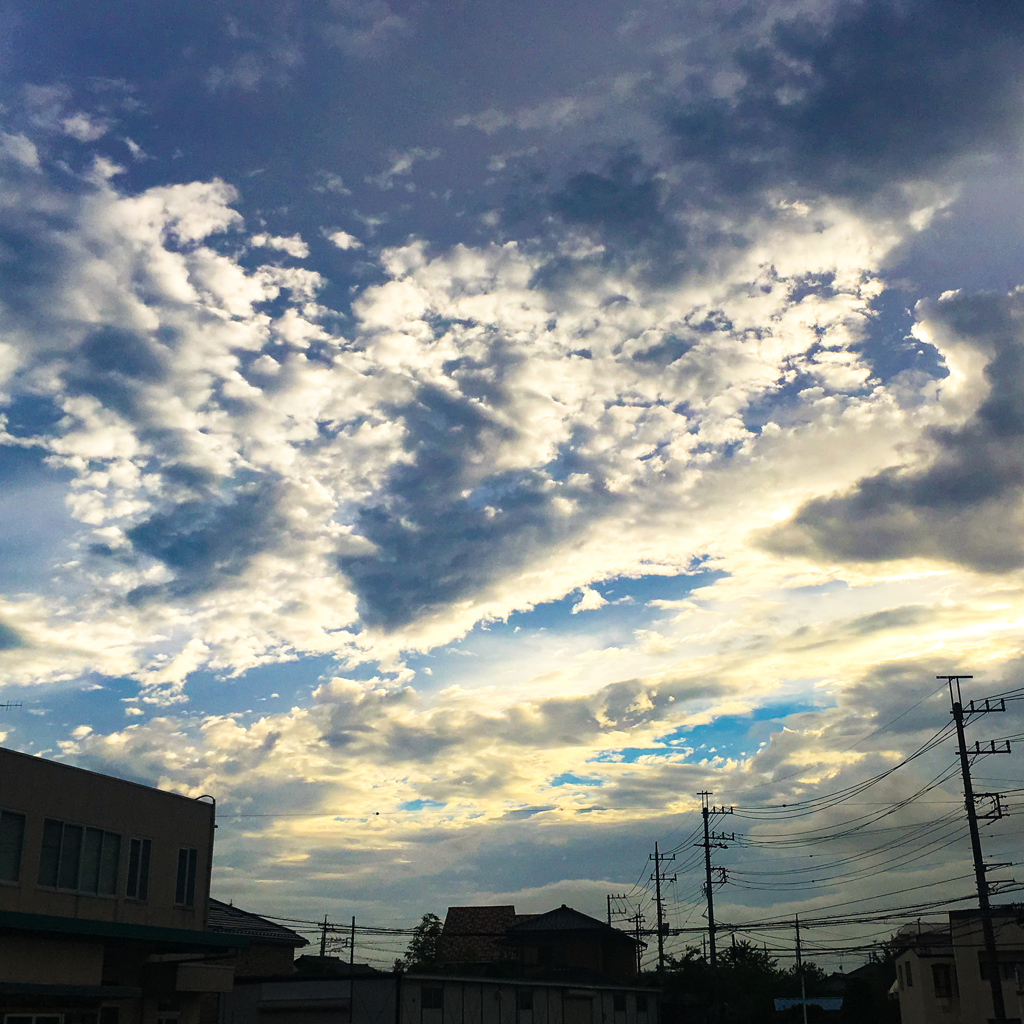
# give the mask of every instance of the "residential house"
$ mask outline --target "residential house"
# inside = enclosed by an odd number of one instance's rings
[[[514,949],[504,941],[507,930],[525,918],[517,916],[514,905],[493,905],[489,906],[463,906],[449,907],[446,914],[438,947],[439,962],[446,967],[465,974],[492,973],[509,973],[517,958]]]
[[[636,940],[625,933],[563,904],[560,908],[541,914],[517,915],[512,905],[449,907],[439,943],[439,962],[447,969],[466,973],[541,978],[572,971],[624,983],[636,976]]]
[[[922,929],[909,926],[899,931],[896,961],[897,978],[895,983],[903,1024],[986,1024],[994,1015],[987,958],[985,954],[980,913],[976,910],[950,911],[947,925]],[[1005,1010],[1009,1019],[1024,1018],[1018,979],[1024,968],[1024,906],[1012,905],[992,908]]]
[[[541,976],[552,971],[583,970],[624,983],[637,976],[636,939],[606,923],[575,910],[564,904],[554,910],[519,921],[506,931],[505,942],[516,951],[520,975],[525,976]]]
[[[211,932],[245,938],[249,947],[240,949],[227,961],[233,968],[236,981],[253,977],[290,976],[296,972],[295,951],[309,944],[307,940],[293,930],[235,906],[212,898],[209,901],[208,928]]]

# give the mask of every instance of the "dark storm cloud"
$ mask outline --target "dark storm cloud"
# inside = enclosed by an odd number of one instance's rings
[[[127,596],[132,603],[141,603],[154,598],[185,597],[211,590],[236,578],[245,570],[253,556],[277,544],[287,528],[280,510],[280,484],[275,480],[267,478],[237,488],[228,499],[182,502],[167,511],[155,514],[126,532],[137,553],[159,560],[174,573],[174,580],[166,584],[138,587]]]
[[[0,651],[5,650],[11,650],[24,647],[24,642],[18,633],[10,627],[0,622]]]
[[[805,505],[790,522],[763,535],[762,542],[771,551],[839,561],[872,562],[921,556],[942,559],[984,572],[1009,571],[1024,566],[1024,536],[1020,529],[1024,488],[1024,295],[1016,292],[1006,296],[984,295],[949,299],[935,306],[933,319],[942,322],[960,341],[981,351],[988,359],[984,374],[990,389],[987,397],[963,428],[934,430],[930,437],[936,451],[925,470],[890,469],[861,480],[849,493],[814,500]]]
[[[669,108],[665,119],[680,158],[691,169],[690,185],[734,195],[790,183],[833,194],[867,196],[886,184],[928,176],[958,156],[1018,147],[1022,104],[1024,7],[1011,0],[972,5],[944,0],[936,2],[846,4],[828,26],[804,17],[777,23],[767,43],[739,50],[735,57],[736,68],[746,79],[733,97],[713,97],[704,80],[689,81],[690,98]]]
[[[518,567],[536,550],[565,538],[579,528],[575,520],[555,508],[554,496],[581,497],[591,505],[611,503],[612,496],[600,490],[582,495],[566,487],[553,492],[548,475],[535,469],[481,475],[480,466],[497,439],[514,440],[514,433],[487,410],[509,401],[500,388],[483,383],[493,362],[481,367],[450,368],[464,392],[457,397],[436,387],[423,387],[413,404],[398,411],[411,436],[406,446],[416,460],[393,471],[382,502],[361,511],[358,522],[360,533],[376,545],[375,554],[340,557],[339,564],[358,596],[361,618],[370,625],[396,629],[472,594]],[[482,390],[489,402],[474,400]]]
[[[664,244],[681,245],[682,239],[665,214],[665,186],[657,179],[654,169],[645,165],[634,155],[620,154],[613,157],[605,168],[597,171],[588,170],[573,174],[551,197],[551,207],[566,224],[598,229],[604,235],[625,243],[660,241]]]

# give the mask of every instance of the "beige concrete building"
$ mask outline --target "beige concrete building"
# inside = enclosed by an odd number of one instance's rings
[[[213,799],[192,799],[0,747],[0,1016],[6,1024],[15,1016],[18,1024],[199,1024],[210,994],[230,990],[234,970],[224,961],[249,944],[246,938],[206,930],[215,820]]]
[[[901,943],[897,957],[897,987],[903,1024],[984,1024],[993,1017],[992,997],[979,913],[975,909],[950,912],[948,928],[920,930],[909,926],[898,935]],[[993,910],[1000,974],[1007,1017],[1012,1020],[1024,1019],[1024,996],[1020,982],[1024,972],[1024,905],[1008,905]]]

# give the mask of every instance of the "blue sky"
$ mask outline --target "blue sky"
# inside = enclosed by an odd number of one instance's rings
[[[5,744],[189,793],[215,793],[222,811],[215,891],[259,912],[397,923],[459,903],[512,901],[529,910],[565,901],[600,914],[608,890],[650,900],[641,871],[655,840],[686,834],[700,788],[736,804],[837,790],[894,762],[946,721],[935,702],[874,732],[930,691],[936,672],[971,670],[988,693],[1016,683],[1024,611],[1023,462],[1021,78],[1024,19],[1015,3],[805,2],[402,3],[397,1],[8,3],[0,8],[0,696],[23,703],[0,721]],[[958,873],[965,852],[954,844],[914,871],[934,883]],[[736,887],[721,896],[735,916],[776,897]]]

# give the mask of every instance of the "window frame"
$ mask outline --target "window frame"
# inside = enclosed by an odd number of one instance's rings
[[[37,887],[50,891],[90,896],[107,899],[117,899],[123,836],[118,832],[96,826],[47,817],[44,821],[43,839],[37,876]],[[95,850],[95,867],[89,874],[95,876],[96,888],[85,887],[84,869],[92,866],[87,859],[92,857],[92,842],[95,838],[99,840]],[[46,860],[48,850],[53,852],[53,843],[47,844],[47,833],[53,834],[52,826],[59,826],[60,831],[51,872]],[[109,887],[104,888],[104,872],[112,871]],[[44,870],[47,878],[53,877],[53,882],[44,879]]]
[[[24,856],[25,836],[27,817],[24,812],[0,807],[0,837],[3,837],[3,826],[5,817],[9,819],[20,819],[20,834],[18,838],[17,850],[14,860],[14,876],[10,878],[0,877],[0,885],[20,885]]]
[[[955,965],[944,963],[937,963],[931,965],[934,996],[939,999],[954,999],[958,994],[958,988],[956,980]]]
[[[421,984],[420,994],[421,998],[421,1011],[426,1010],[440,1010],[443,1014],[444,1006],[444,986],[442,982],[441,984]],[[430,995],[429,1006],[427,996],[428,992]]]
[[[195,906],[195,897],[196,879],[198,871],[198,849],[191,847],[181,846],[178,851],[178,858],[175,882],[175,894],[174,905],[179,908],[192,910]],[[183,874],[183,854],[184,858],[184,877]]]
[[[128,846],[128,861],[125,880],[125,898],[135,902],[144,903],[148,902],[148,887],[150,874],[152,847],[152,841],[151,837],[130,836]],[[135,876],[133,880],[133,862],[137,843],[138,857],[134,862]]]

